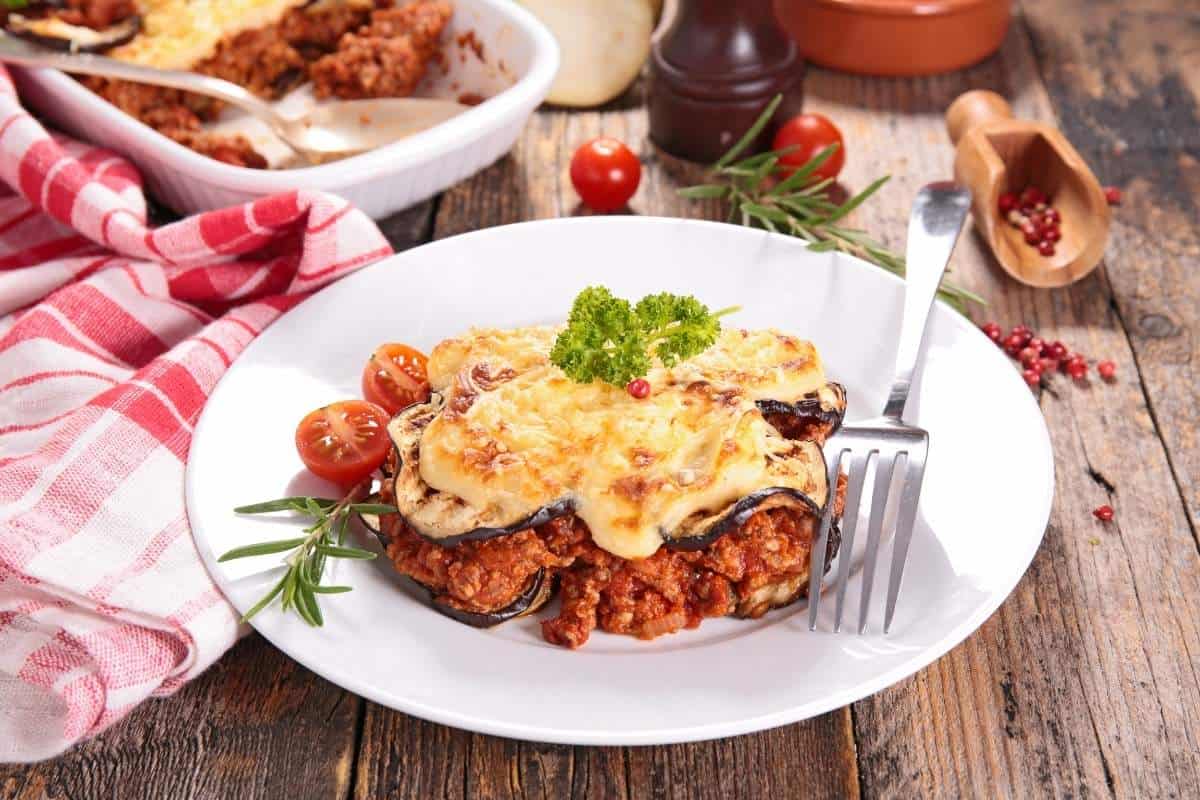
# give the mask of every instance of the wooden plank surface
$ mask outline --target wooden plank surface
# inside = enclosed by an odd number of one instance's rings
[[[27,800],[42,798],[111,798],[121,800],[261,798],[267,800],[297,797],[344,798],[350,788],[361,699],[311,673],[255,635],[243,641],[204,674],[168,699],[147,702],[107,732],[58,758],[27,767],[0,765],[0,797]]]
[[[1165,396],[1139,383],[1137,342],[1113,307],[1127,301],[1113,286],[1128,286],[1133,269],[1142,313],[1157,313],[1195,292],[1197,280],[1172,269],[1168,249],[1186,250],[1191,232],[1181,219],[1159,230],[1164,242],[1128,233],[1151,223],[1137,200],[1116,210],[1116,232],[1103,270],[1073,287],[1050,292],[1021,288],[1000,274],[974,235],[964,239],[954,260],[958,278],[991,301],[986,316],[1009,326],[1023,322],[1094,357],[1117,361],[1119,381],[1077,387],[1064,380],[1041,398],[1057,459],[1057,491],[1050,527],[1038,557],[1014,594],[978,634],[918,675],[854,707],[863,792],[870,797],[1061,796],[1179,797],[1194,795],[1200,785],[1200,661],[1200,560],[1166,443],[1184,444],[1195,434],[1195,404],[1180,406],[1197,386],[1172,387],[1174,418],[1149,414],[1146,398]],[[1117,4],[1029,4],[1039,11],[1014,26],[999,57],[964,73],[909,81],[872,80],[815,71],[806,79],[807,105],[840,120],[853,147],[846,172],[853,185],[890,171],[897,178],[862,215],[870,229],[899,237],[908,200],[921,182],[951,173],[952,155],[940,114],[960,91],[990,87],[1010,97],[1019,116],[1049,121],[1088,108],[1083,98],[1067,109],[1048,94],[1039,77],[1048,62],[1072,79],[1058,86],[1078,86],[1089,70],[1120,70],[1090,43],[1125,27],[1113,18]],[[1115,505],[1117,520],[1105,526],[1089,513],[1104,501]],[[1161,173],[1178,163],[1160,153],[1150,159]],[[1164,71],[1177,53],[1159,53]]]
[[[1200,566],[1195,525],[1200,509],[1200,446],[1197,442],[1197,322],[1200,312],[1200,64],[1200,6],[1192,0],[1098,1],[1027,2],[997,58],[949,76],[904,80],[859,78],[812,69],[806,79],[806,105],[839,121],[851,150],[843,180],[853,189],[886,172],[896,177],[859,215],[859,222],[895,247],[901,246],[908,203],[919,184],[949,175],[952,154],[940,120],[946,105],[965,88],[992,88],[1010,96],[1019,115],[1059,123],[1104,180],[1124,187],[1105,266],[1078,286],[1049,292],[1022,289],[994,268],[975,236],[964,237],[954,262],[957,278],[989,299],[988,317],[1009,325],[1024,322],[1091,355],[1117,361],[1119,380],[1074,388],[1064,379],[1041,399],[1057,458],[1055,509],[1043,548],[1013,595],[978,633],[929,668],[872,698],[805,723],[732,739],[668,747],[588,748],[521,742],[456,731],[358,700],[287,659],[255,635],[242,642],[210,671],[169,699],[146,703],[110,731],[59,759],[36,765],[0,767],[0,797],[657,798],[917,797],[1200,797]],[[384,230],[398,247],[502,223],[583,213],[566,177],[574,146],[601,132],[618,136],[637,149],[645,167],[632,213],[713,217],[715,206],[680,202],[673,189],[696,179],[698,169],[660,154],[647,142],[640,85],[601,112],[538,111],[511,155],[438,199],[384,222]],[[1118,519],[1103,526],[1089,512],[1102,501],[1114,504]]]

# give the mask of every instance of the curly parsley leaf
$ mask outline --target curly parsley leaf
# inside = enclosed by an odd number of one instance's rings
[[[648,372],[655,357],[668,367],[702,352],[714,343],[721,330],[719,318],[738,309],[733,307],[713,313],[694,297],[661,293],[644,297],[634,308],[628,301],[615,297],[607,288],[594,286],[585,289],[575,298],[566,328],[558,336],[550,355],[551,362],[560,367],[574,381],[584,383],[598,380],[620,387]]]

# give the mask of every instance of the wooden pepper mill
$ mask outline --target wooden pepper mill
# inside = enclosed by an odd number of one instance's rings
[[[663,12],[669,18],[656,37],[651,49],[648,106],[651,139],[662,149],[681,158],[704,162],[716,161],[747,130],[777,93],[785,96],[772,122],[781,121],[800,112],[803,64],[793,41],[777,26],[769,0],[673,0]],[[775,124],[768,125],[748,153],[769,147]]]
[[[965,93],[953,102],[946,113],[948,132],[957,149],[954,164],[955,178],[972,189],[975,224],[1005,271],[1021,282],[1036,287],[1062,287],[1083,278],[1099,264],[1106,246],[1110,222],[1110,210],[1101,186],[1080,155],[1061,132],[1045,124],[1014,119],[1010,105],[995,92],[978,90]],[[999,198],[1002,192],[1019,192],[1031,184],[1046,192],[1061,216],[1061,237],[1052,256],[1044,256],[1026,242],[1022,233],[1003,218],[999,210]]]

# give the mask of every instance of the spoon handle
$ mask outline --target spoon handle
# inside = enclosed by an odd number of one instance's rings
[[[915,199],[910,217],[906,249],[906,269],[904,306],[897,353],[895,378],[884,412],[885,417],[901,423],[925,331],[930,309],[971,204],[971,193],[966,187],[950,182],[934,182],[922,188]]]
[[[276,129],[282,124],[279,116],[269,105],[238,85],[221,79],[184,71],[164,70],[93,54],[60,52],[37,46],[10,35],[0,35],[0,61],[26,66],[55,68],[69,73],[93,75],[173,88],[217,98],[258,117]]]

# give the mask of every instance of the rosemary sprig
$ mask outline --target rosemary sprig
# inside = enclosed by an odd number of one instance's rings
[[[370,560],[377,556],[373,552],[343,544],[351,513],[383,514],[396,512],[393,506],[361,501],[366,493],[361,485],[340,500],[314,497],[289,497],[238,507],[233,510],[241,515],[291,511],[308,516],[314,523],[304,529],[304,536],[259,543],[231,549],[219,557],[219,563],[240,558],[292,552],[284,561],[288,568],[280,581],[241,617],[244,623],[264,609],[277,597],[281,597],[282,610],[292,609],[310,625],[318,627],[324,623],[317,595],[343,593],[351,590],[350,586],[321,584],[327,558],[340,558]]]
[[[727,221],[798,237],[808,242],[808,249],[819,252],[835,250],[859,257],[901,276],[905,275],[905,259],[871,238],[865,231],[842,224],[842,220],[887,182],[891,176],[883,176],[841,204],[833,202],[828,191],[832,178],[809,183],[816,169],[833,155],[839,145],[831,144],[787,177],[776,181],[776,175],[784,170],[779,161],[793,148],[769,151],[736,160],[757,137],[775,113],[783,96],[776,96],[746,133],[710,168],[711,181],[680,189],[678,194],[689,199],[723,199],[730,209]],[[965,313],[968,301],[984,305],[985,301],[970,291],[943,278],[938,294],[942,299],[961,313]]]

